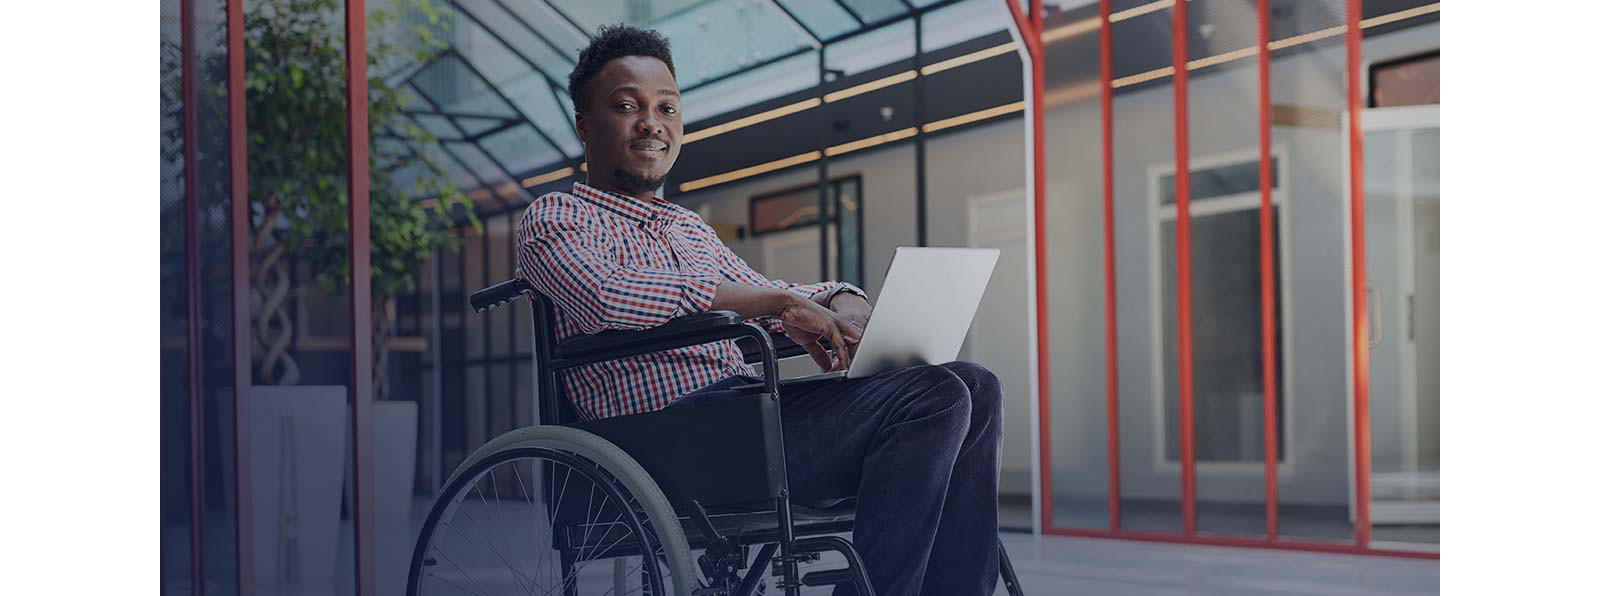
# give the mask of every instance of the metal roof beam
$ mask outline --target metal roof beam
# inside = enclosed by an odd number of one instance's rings
[[[571,160],[571,157],[565,154],[560,145],[556,142],[534,123],[533,119],[508,97],[474,65],[465,56],[452,49],[459,61],[476,77],[482,81],[487,89],[519,115],[529,126],[539,136],[553,149],[566,160]],[[412,85],[413,89],[419,94],[423,93],[420,87]],[[425,96],[423,98],[438,107],[436,102],[432,99]]]
[[[458,12],[470,20],[481,29],[487,33],[497,42],[503,46],[535,72],[551,84],[560,85],[534,61],[523,53],[514,45],[502,37],[499,33],[488,27],[485,23],[469,10],[462,6],[456,4]],[[484,77],[486,83],[491,81]]]
[[[814,49],[821,49],[822,43],[817,35],[784,6],[777,0],[762,0],[768,6],[777,10],[786,20],[792,27],[796,29],[804,35],[808,44]]]

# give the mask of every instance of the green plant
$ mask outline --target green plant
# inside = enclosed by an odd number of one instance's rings
[[[313,287],[335,293],[349,285],[348,216],[345,62],[342,4],[334,0],[259,0],[249,5],[245,18],[245,95],[253,284],[262,301],[255,325],[258,380],[268,383],[295,383],[299,370],[287,352],[291,323],[285,306],[300,293]],[[409,62],[420,63],[447,46],[441,35],[448,30],[448,12],[426,0],[397,0],[368,12],[368,115],[370,140],[387,135],[392,142],[374,143],[369,155],[370,259],[373,306],[375,397],[385,395],[387,341],[392,324],[394,296],[416,289],[416,273],[435,250],[458,250],[460,243],[452,213],[463,214],[470,225],[482,232],[471,202],[429,156],[439,141],[405,117],[406,95],[381,74]],[[203,81],[225,81],[225,55],[195,56],[195,71],[214,75],[196,77]],[[293,258],[306,266],[310,277],[290,288],[287,260]],[[166,132],[165,159],[177,159],[181,129]],[[165,110],[181,110],[175,86],[163,89]],[[226,100],[226,85],[210,84],[196,91]],[[414,199],[417,195],[435,198],[428,207]],[[395,18],[396,12],[407,17],[403,23]]]

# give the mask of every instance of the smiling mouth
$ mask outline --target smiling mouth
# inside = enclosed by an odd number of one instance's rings
[[[635,151],[654,154],[659,153],[664,154],[668,148],[668,144],[658,141],[645,140],[643,141],[636,141],[630,144],[630,149]]]

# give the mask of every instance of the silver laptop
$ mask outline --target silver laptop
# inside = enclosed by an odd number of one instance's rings
[[[886,371],[921,364],[942,364],[956,360],[998,258],[1000,250],[988,248],[899,247],[896,251],[882,288],[877,297],[873,312],[848,370],[828,372],[781,380],[786,384],[837,378],[862,378]]]

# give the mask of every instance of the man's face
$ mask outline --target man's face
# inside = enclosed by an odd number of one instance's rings
[[[646,196],[660,186],[678,156],[682,132],[678,89],[674,78],[664,62],[652,57],[626,56],[607,62],[590,82],[588,109],[577,114],[576,125],[580,138],[586,146],[590,183],[596,187],[635,196]]]

